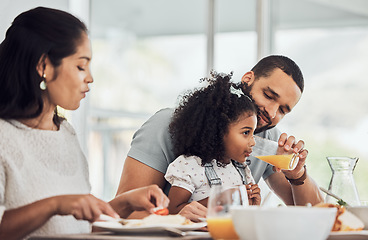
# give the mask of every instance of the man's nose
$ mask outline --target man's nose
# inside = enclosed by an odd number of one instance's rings
[[[265,108],[267,113],[271,119],[274,119],[275,118],[277,114],[278,106],[277,104],[273,104]]]

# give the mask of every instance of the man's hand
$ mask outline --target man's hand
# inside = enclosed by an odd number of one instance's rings
[[[297,179],[301,177],[304,173],[305,169],[304,167],[308,153],[308,150],[304,149],[304,145],[305,145],[304,141],[300,140],[297,143],[294,136],[290,136],[288,137],[286,133],[282,133],[280,137],[278,143],[279,147],[278,154],[289,153],[299,153],[299,161],[295,169],[291,170],[282,170],[282,171],[287,178],[292,179]],[[280,172],[281,170],[282,169],[274,168],[275,171]]]
[[[320,202],[323,202],[323,197],[319,189],[317,184],[306,173],[305,177],[304,184],[300,185],[291,184],[285,177],[291,180],[299,179],[305,172],[304,164],[305,165],[308,152],[304,147],[304,141],[300,141],[296,142],[295,137],[291,136],[289,137],[284,132],[280,137],[278,142],[279,146],[277,154],[294,153],[299,153],[299,161],[297,165],[294,170],[286,170],[276,169],[277,173],[272,174],[265,180],[269,187],[283,200],[285,204],[290,205],[304,205],[308,203],[314,205]]]

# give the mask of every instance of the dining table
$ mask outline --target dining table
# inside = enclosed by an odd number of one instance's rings
[[[168,232],[156,233],[149,233],[142,232],[138,234],[134,233],[134,234],[125,233],[123,234],[111,232],[96,232],[81,234],[65,234],[42,236],[34,236],[29,238],[29,240],[177,240],[181,239],[186,240],[213,240],[208,232],[196,231],[189,231],[183,236],[173,234]],[[326,240],[367,240],[367,231],[364,231],[365,233],[356,232],[356,234],[347,234],[335,235],[331,234]]]
[[[176,239],[193,240],[213,240],[213,239],[207,229],[205,222],[197,223],[186,226],[170,226],[166,225],[158,226],[126,226],[116,222],[111,222],[95,222],[92,226],[93,231],[90,233],[68,234],[55,234],[43,236],[33,236],[27,239],[32,240],[59,240],[63,239],[68,240],[85,240],[89,239],[94,240],[157,240],[172,240]],[[365,229],[361,231],[341,232],[330,232],[329,236],[325,240],[359,240],[368,239],[368,229]],[[239,236],[243,239],[249,239],[249,236]],[[300,240],[310,240],[306,236]],[[289,234],[293,234],[293,230],[290,230]],[[264,240],[273,240],[271,239],[261,239]],[[277,239],[281,239],[279,235]]]
[[[125,233],[123,234],[106,231],[107,232],[96,232],[81,234],[66,234],[43,236],[34,236],[29,238],[29,240],[177,240],[181,239],[186,240],[213,240],[208,232],[198,231],[189,231],[183,236],[173,234],[168,232],[154,233],[146,232],[148,233],[142,232],[138,234],[134,233],[134,234]],[[335,235],[331,234],[326,240],[368,240],[367,235],[365,230],[365,233],[347,234]]]
[[[68,240],[85,240],[89,239],[94,240],[172,240],[176,239],[191,240],[213,240],[208,232],[198,231],[189,231],[181,236],[178,234],[174,234],[170,232],[150,233],[152,232],[142,232],[138,234],[136,233],[125,233],[123,234],[111,232],[96,232],[81,234],[66,234],[43,236],[34,236],[29,238],[29,240],[63,240],[61,239]]]
[[[75,234],[66,234],[43,236],[34,236],[28,239],[31,240],[174,240],[178,239],[189,240],[213,240],[209,234],[210,233],[197,234],[193,234],[189,233],[188,235],[184,236],[173,236],[169,234],[143,234],[145,233],[139,234],[118,234],[110,232],[99,232],[97,233]],[[362,240],[367,239],[367,235],[362,235],[356,234],[358,235],[351,235],[347,236],[341,235],[329,236],[326,240]]]

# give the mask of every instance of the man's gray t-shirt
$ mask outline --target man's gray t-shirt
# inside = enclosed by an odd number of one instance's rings
[[[172,140],[169,131],[169,126],[174,109],[170,108],[166,108],[160,110],[144,123],[140,129],[135,132],[131,145],[131,148],[128,153],[128,156],[137,160],[165,174],[168,166],[172,162],[176,159],[172,149]],[[266,163],[252,156],[249,157],[250,163],[249,167],[257,184],[261,178],[266,179],[275,172],[272,169],[272,165]],[[281,132],[275,128],[257,134],[255,135],[275,141],[278,141]],[[165,187],[164,191],[167,195],[171,185],[167,183]]]

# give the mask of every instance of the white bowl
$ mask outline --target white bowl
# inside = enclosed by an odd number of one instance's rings
[[[368,230],[368,206],[349,206],[345,208],[352,213],[357,217],[363,222],[365,227],[363,228],[366,230]]]
[[[319,208],[298,206],[280,207],[265,207],[253,206],[245,207],[237,206],[231,208],[231,212],[233,224],[241,240],[316,240],[325,240],[329,236],[335,220],[337,208]]]

